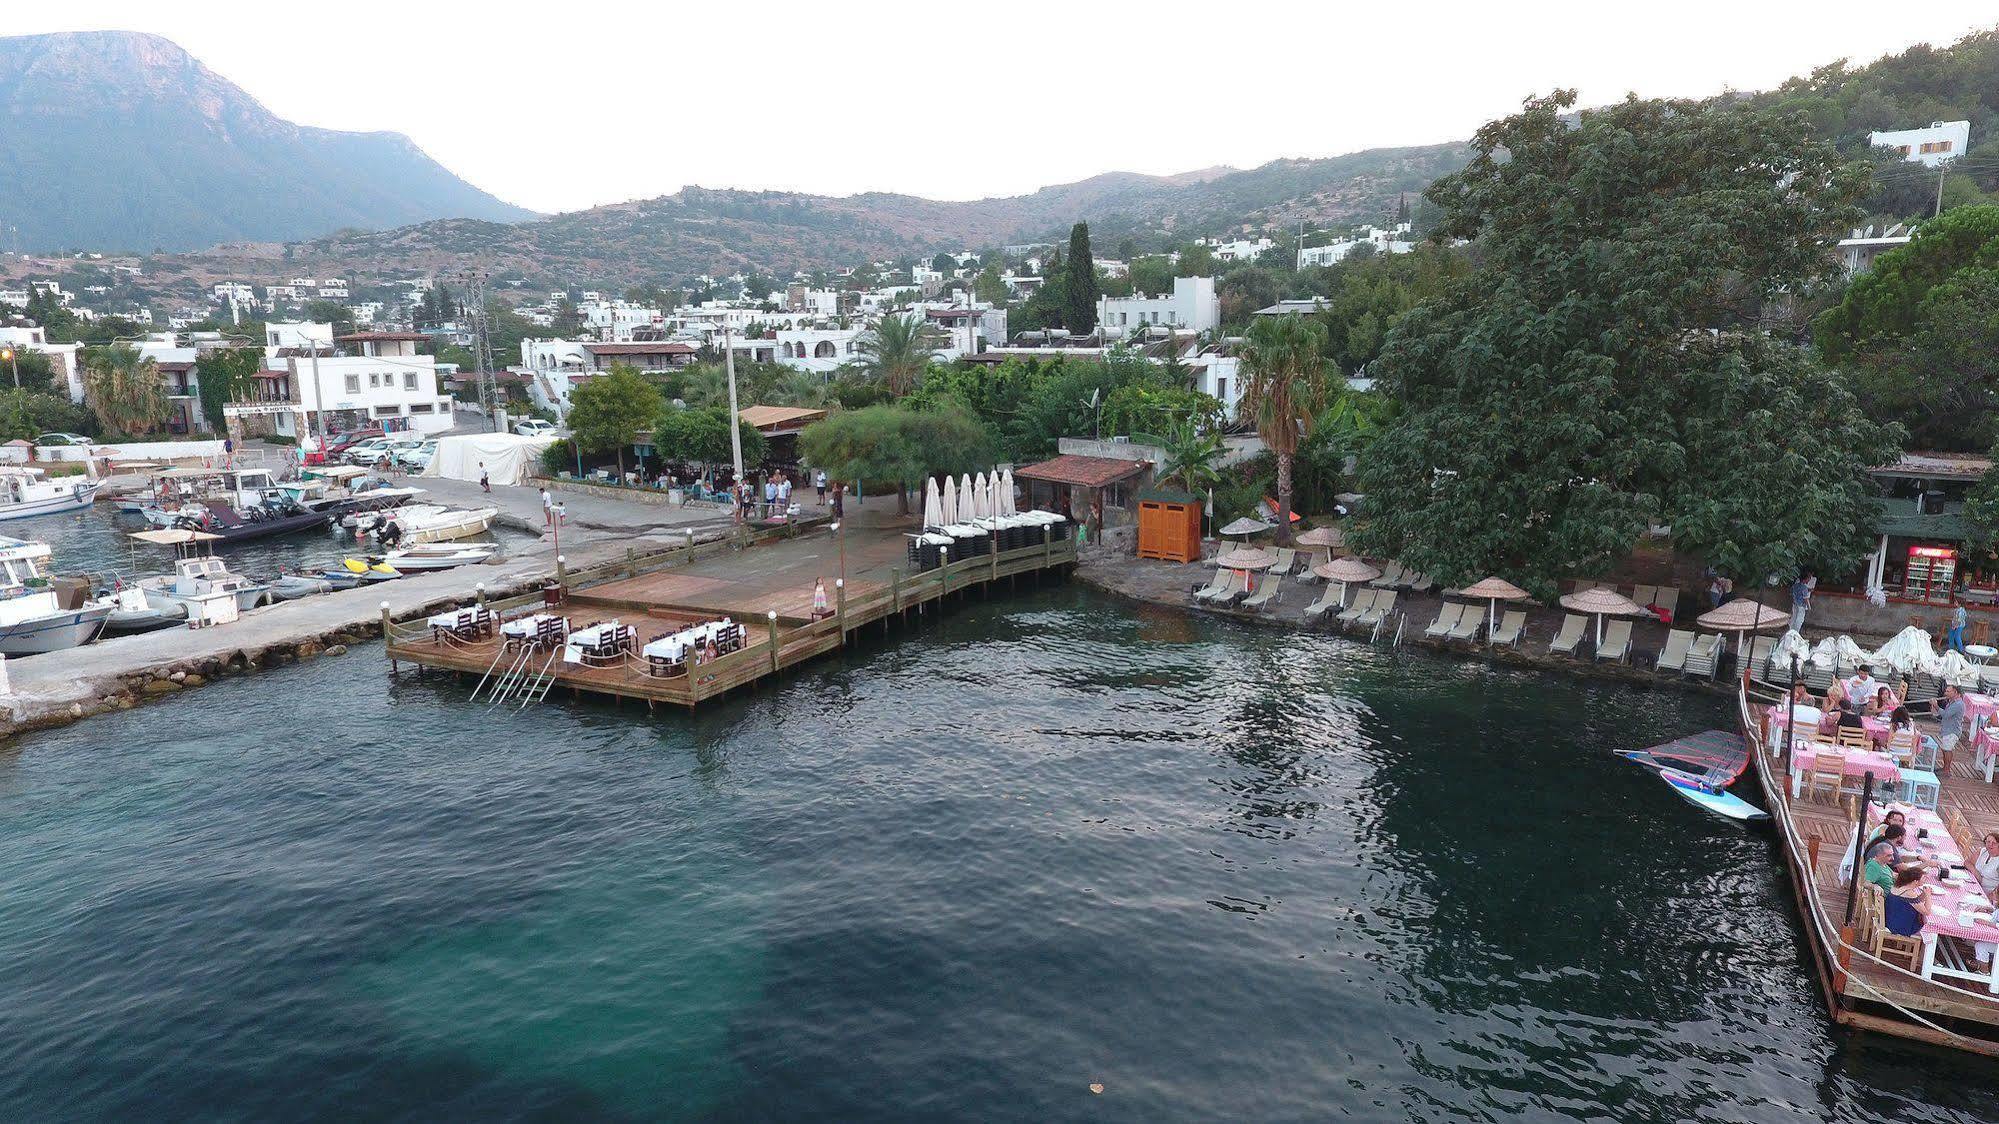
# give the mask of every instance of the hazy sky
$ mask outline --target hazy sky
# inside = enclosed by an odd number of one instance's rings
[[[415,0],[267,6],[162,0],[79,0],[65,5],[9,6],[0,33],[119,27],[165,34],[280,114],[302,123],[342,129],[401,131],[456,173],[508,200],[549,212],[669,193],[687,184],[844,194],[880,190],[956,199],[1016,194],[1114,169],[1159,173],[1463,138],[1531,93],[1573,85],[1586,105],[1639,95],[1693,95],[1767,87],[1839,56],[1862,62],[1925,40],[1940,45],[1999,17],[1999,5],[1938,0],[1909,7],[1850,2],[1450,3],[1383,4],[1006,0],[1002,3],[575,2],[446,4]]]

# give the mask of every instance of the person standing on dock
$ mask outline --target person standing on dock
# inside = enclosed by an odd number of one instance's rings
[[[817,495],[818,506],[824,507],[827,502],[828,477],[824,468],[814,469],[813,480]]]
[[[772,509],[777,497],[777,488],[774,478],[766,474],[762,487],[763,503],[762,513],[765,518],[769,518],[772,513]]]
[[[1939,743],[1941,755],[1946,758],[1952,755],[1964,732],[1966,704],[1960,689],[1953,684],[1945,687],[1942,693],[1942,705],[1938,712],[1939,728]]]
[[[540,500],[543,508],[545,528],[553,526],[553,502],[552,497],[547,487],[543,486],[540,490]]]
[[[1963,634],[1967,624],[1967,611],[1962,602],[1953,605],[1949,630],[1947,634],[1947,647],[1962,654],[1964,651]]]
[[[1802,637],[1805,633],[1805,614],[1812,611],[1812,586],[1818,583],[1809,573],[1800,573],[1797,581],[1791,582],[1791,631]]]
[[[490,494],[491,491],[489,473],[483,461],[479,462],[480,474],[480,484],[482,492]]]

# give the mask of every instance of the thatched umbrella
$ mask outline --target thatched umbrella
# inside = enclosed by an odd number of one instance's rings
[[[1340,528],[1333,526],[1323,526],[1312,528],[1294,537],[1294,545],[1300,547],[1327,547],[1326,561],[1331,562],[1331,550],[1344,545],[1344,535]]]
[[[1496,626],[1496,606],[1499,601],[1523,600],[1530,596],[1527,592],[1495,575],[1458,591],[1461,597],[1477,599],[1487,599],[1489,603],[1489,616],[1487,636],[1490,637]]]
[[[1216,534],[1226,537],[1241,536],[1245,538],[1272,529],[1273,525],[1251,517],[1242,517],[1221,528]]]
[[[1788,614],[1746,597],[1731,600],[1697,618],[1697,624],[1704,628],[1722,632],[1734,631],[1738,638],[1736,649],[1738,668],[1747,672],[1746,635],[1782,625],[1788,627],[1790,618]]]
[[[1382,575],[1380,570],[1358,558],[1344,558],[1329,561],[1313,568],[1312,572],[1329,581],[1336,581],[1341,585],[1339,603],[1344,610],[1346,587],[1349,583],[1370,581]]]
[[[1634,616],[1643,614],[1647,611],[1613,590],[1604,588],[1595,588],[1560,597],[1560,604],[1573,611],[1596,616],[1596,643],[1600,648],[1603,638],[1603,617],[1608,616]]]

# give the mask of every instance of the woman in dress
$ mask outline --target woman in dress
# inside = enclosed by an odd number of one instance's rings
[[[1884,897],[1884,927],[1898,936],[1913,937],[1921,932],[1931,910],[1929,895],[1922,881],[1923,869],[1919,864],[1911,864],[1896,870],[1893,889]]]

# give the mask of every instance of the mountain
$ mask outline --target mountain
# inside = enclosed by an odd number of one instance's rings
[[[302,126],[283,120],[165,38],[131,32],[80,32],[0,38],[0,244],[34,250],[67,248],[190,250],[229,241],[302,240],[346,228],[381,229],[451,215],[507,222],[534,216],[460,180],[399,134],[343,132]]]
[[[1128,234],[1151,244],[1263,223],[1387,221],[1403,192],[1413,192],[1469,159],[1464,144],[1379,150],[1323,159],[1281,160],[1247,171],[1214,167],[1167,177],[1115,172],[1018,196],[955,203],[880,192],[845,197],[689,187],[668,196],[598,207],[510,225],[455,217],[377,232],[348,231],[283,247],[225,247],[202,257],[203,274],[254,273],[276,253],[298,271],[352,276],[444,273],[476,265],[500,275],[555,283],[615,286],[687,280],[696,275],[756,271],[776,275],[949,250],[1062,239],[1074,221],[1087,220],[1104,257]]]

